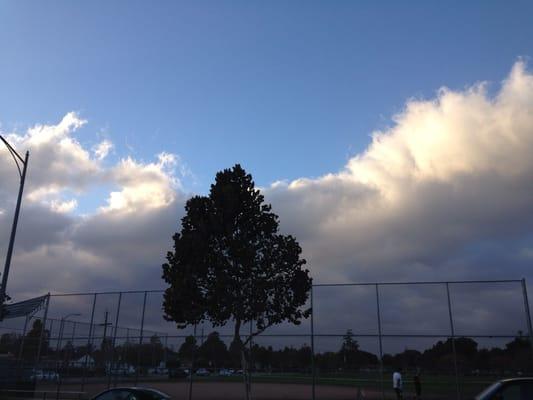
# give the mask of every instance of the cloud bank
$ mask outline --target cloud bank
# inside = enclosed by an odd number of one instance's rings
[[[350,159],[342,170],[316,179],[303,178],[290,182],[277,182],[264,189],[266,197],[280,217],[283,231],[295,235],[301,243],[315,282],[347,282],[516,278],[525,277],[533,281],[530,265],[533,251],[533,76],[523,61],[517,61],[494,95],[489,95],[487,83],[479,83],[463,90],[440,89],[434,99],[412,99],[406,103],[403,111],[393,117],[389,128],[372,133],[372,140],[366,151]],[[176,171],[187,170],[176,155],[161,152],[153,162],[142,162],[127,156],[110,165],[107,158],[114,145],[107,140],[87,148],[75,140],[75,132],[88,123],[75,113],[69,113],[56,125],[38,125],[22,133],[2,132],[18,149],[31,149],[30,169],[9,291],[17,298],[45,292],[161,287],[160,265],[171,244],[171,234],[177,230],[186,197]],[[13,194],[17,181],[7,152],[0,152],[0,226],[10,227]],[[421,307],[440,309],[431,301],[432,291],[411,292],[397,297],[389,307],[404,316]],[[76,213],[77,202],[94,187],[113,187],[92,214],[82,215]],[[348,315],[359,295],[335,293],[324,299],[323,309],[346,307]],[[519,321],[521,311],[497,301],[490,305]],[[476,297],[464,295],[456,307],[467,315]],[[493,299],[512,298],[512,294],[506,288],[493,292]],[[491,320],[481,312],[471,317],[471,323]],[[0,236],[3,250],[7,241],[8,229],[2,229]]]
[[[394,116],[390,128],[372,133],[372,142],[365,152],[351,159],[342,171],[313,180],[301,179],[288,183],[277,183],[268,189],[268,196],[281,215],[284,227],[301,238],[314,271],[321,281],[340,278],[352,280],[384,280],[468,277],[520,277],[529,272],[520,268],[518,259],[528,252],[531,243],[528,239],[532,232],[533,166],[533,76],[527,72],[524,62],[517,62],[495,97],[487,95],[487,83],[481,83],[462,91],[440,89],[436,98],[429,100],[409,100],[402,112]],[[488,255],[493,260],[492,243],[512,249],[512,254],[499,254],[506,259],[512,260],[517,269],[507,269],[505,265],[472,265],[471,270],[467,265],[474,259]]]

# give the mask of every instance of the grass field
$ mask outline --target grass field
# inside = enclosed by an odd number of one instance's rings
[[[355,400],[359,391],[363,392],[366,399],[380,399],[382,394],[382,388],[379,376],[371,373],[366,374],[362,373],[356,374],[338,373],[316,376],[316,400],[323,400],[348,399]],[[307,374],[287,373],[255,373],[252,378],[252,388],[254,395],[254,400],[290,400],[311,399],[312,391],[312,376]],[[243,376],[222,377],[218,376],[195,377],[193,379],[193,398],[197,400],[210,399],[230,400],[235,399],[242,399]],[[454,376],[443,375],[422,376],[422,393],[424,399],[455,399],[457,394]],[[140,378],[139,384],[158,388],[173,395],[173,399],[188,399],[189,383],[187,379],[172,381],[162,377],[153,376]],[[495,380],[495,377],[463,377],[460,382],[461,398],[466,399],[471,398]],[[83,391],[91,396],[107,388],[107,378],[89,378]],[[79,391],[81,385],[78,379],[63,382],[61,391]],[[395,398],[391,385],[391,380],[386,377],[383,382],[383,389],[387,399]],[[407,375],[404,386],[406,399],[414,398],[414,388]],[[134,386],[134,379],[130,379],[115,383],[118,386]],[[39,390],[54,392],[55,384],[40,385]]]

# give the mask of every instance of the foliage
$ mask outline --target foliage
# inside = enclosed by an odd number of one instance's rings
[[[24,339],[23,358],[27,360],[31,360],[35,359],[38,353],[39,345],[41,346],[41,354],[45,354],[48,350],[49,346],[50,332],[45,329],[43,331],[43,324],[40,319],[36,319],[33,323],[32,327],[27,333]]]
[[[239,338],[241,325],[252,320],[256,328],[255,335],[272,325],[287,321],[294,324],[309,316],[310,310],[300,309],[306,303],[311,286],[310,272],[302,267],[307,262],[300,258],[301,248],[294,237],[278,234],[278,216],[271,211],[271,206],[264,203],[264,197],[255,186],[251,176],[238,165],[218,173],[208,196],[195,196],[186,203],[186,214],[183,218],[181,232],[174,235],[174,251],[167,253],[167,262],[163,266],[163,278],[169,286],[164,293],[164,318],[175,322],[179,328],[207,320],[215,326],[221,326],[231,320],[235,322],[234,338]]]
[[[188,335],[185,339],[184,343],[180,346],[178,353],[179,357],[184,360],[192,361],[193,357],[193,355],[197,352],[198,348],[197,343],[196,345],[196,340],[193,335]]]
[[[199,356],[202,361],[207,363],[208,366],[216,368],[222,365],[227,360],[228,352],[227,348],[224,342],[221,340],[218,332],[214,331],[208,335],[206,341],[200,346],[199,351]]]
[[[359,345],[357,341],[353,339],[353,333],[351,329],[348,329],[346,333],[343,338],[343,342],[340,351],[340,356],[342,357],[345,368],[352,368],[357,360],[357,356],[359,351]]]

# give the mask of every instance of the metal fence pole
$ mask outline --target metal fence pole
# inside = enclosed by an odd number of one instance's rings
[[[45,347],[43,356],[46,356],[48,353],[49,348],[51,347],[51,343],[53,336],[53,332],[54,320],[52,319],[50,319],[49,332],[49,336],[48,345]]]
[[[377,311],[378,333],[378,337],[380,361],[380,384],[382,396],[382,399],[385,399],[384,378],[383,354],[382,336],[381,319],[380,306],[379,289],[379,285],[375,283],[376,301]]]
[[[448,307],[450,324],[451,334],[451,339],[452,349],[453,355],[456,385],[457,399],[460,400],[461,396],[459,380],[459,375],[457,361],[457,357],[455,343],[455,333],[454,329],[452,309],[450,296],[449,283],[445,282],[446,288]]]
[[[25,319],[25,321],[22,335],[21,340],[19,347],[19,356],[18,354],[19,361],[19,363],[22,358],[22,355],[23,351],[25,338],[27,329],[27,325],[30,318],[28,314]]]
[[[315,286],[311,285],[310,299],[311,311],[311,318],[310,322],[311,334],[311,352],[312,356],[311,360],[312,378],[312,400],[315,400],[316,392],[315,394],[316,379],[315,356],[314,330],[314,315],[313,294],[313,290]]]
[[[533,331],[531,318],[528,298],[527,291],[526,281],[524,277],[521,281],[525,311],[526,321],[528,329],[529,339],[530,345],[532,349],[532,356],[533,354]]]
[[[89,356],[91,352],[92,342],[92,338],[94,319],[95,309],[97,297],[97,293],[94,294],[92,309],[91,314],[90,326],[87,344],[87,350],[85,356],[85,360],[83,372],[82,377],[81,387],[80,391],[83,392],[85,384],[87,367],[89,359]]]
[[[41,353],[42,349],[43,337],[45,333],[46,329],[46,325],[49,307],[50,299],[50,294],[49,292],[47,298],[46,302],[45,311],[43,319],[42,327],[39,340],[37,356],[36,357],[35,367],[37,367],[37,365],[40,361]]]
[[[24,368],[23,361],[23,354],[24,344],[27,328],[28,322],[31,316],[27,315],[26,316],[23,331],[19,347],[18,357],[17,364],[17,376],[19,376],[20,378],[21,368],[23,369]]]
[[[111,385],[111,380],[113,375],[117,376],[116,375],[115,358],[116,352],[115,348],[116,344],[116,339],[120,312],[121,306],[121,302],[122,294],[120,291],[119,295],[116,313],[115,324],[113,333],[112,346],[112,357],[111,362],[108,373],[109,375],[107,388],[109,389]],[[113,381],[115,382],[114,386],[116,386],[116,380]]]
[[[71,338],[71,342],[74,347],[75,334],[76,328],[76,323],[77,322],[73,321],[73,326]]]
[[[60,321],[59,333],[58,337],[59,336],[57,343],[56,349],[56,353],[59,353],[60,346],[62,341],[62,338],[64,326],[64,321],[63,317]]]
[[[138,381],[139,374],[139,370],[141,358],[141,349],[143,340],[144,322],[145,316],[145,312],[147,296],[148,292],[146,290],[144,293],[143,307],[142,312],[141,326],[139,342],[139,346],[137,356],[137,365],[135,379],[135,385],[137,385]]]
[[[70,368],[70,361],[73,354],[74,354],[75,342],[76,322],[72,320],[73,326],[71,336],[71,346],[72,346],[67,353],[65,358],[66,368],[66,374],[67,378],[69,376]]]
[[[252,380],[253,358],[252,354],[253,348],[253,329],[252,320],[250,320],[249,329],[250,340],[249,341],[249,350],[250,354],[249,358],[248,379],[248,386],[249,400],[253,399],[252,398],[251,389]]]
[[[167,356],[168,338],[168,334],[165,335],[164,346],[164,352],[163,356],[164,362],[164,367],[166,370],[167,366]]]
[[[197,326],[195,323],[194,327],[193,334],[194,335],[192,352],[191,357],[191,366],[189,378],[189,389],[188,400],[192,400],[193,382],[193,376],[195,364],[196,343]]]

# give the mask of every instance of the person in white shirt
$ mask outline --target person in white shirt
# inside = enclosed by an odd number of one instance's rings
[[[396,394],[397,398],[397,400],[402,400],[403,398],[403,387],[402,374],[402,369],[400,366],[393,374],[393,388]]]

